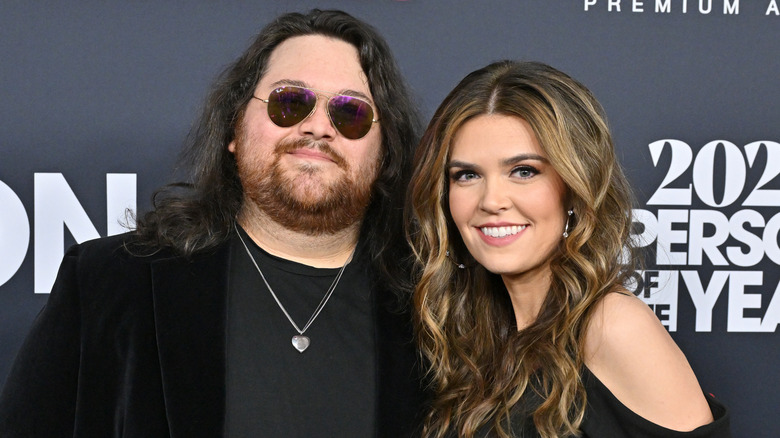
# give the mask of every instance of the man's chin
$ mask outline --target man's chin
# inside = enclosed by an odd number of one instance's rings
[[[286,154],[278,160],[276,164],[281,171],[285,174],[293,175],[304,174],[331,173],[343,173],[343,170],[334,162],[327,159],[316,158]]]
[[[343,178],[343,175],[327,175],[323,172],[319,171],[298,171],[284,172],[283,179],[290,191],[305,196],[311,195],[318,196],[333,190],[341,182],[340,178]]]
[[[308,211],[318,211],[324,206],[328,205],[327,195],[323,191],[315,192],[310,191],[302,192],[296,190],[289,193],[290,198],[296,203],[299,208],[302,208]]]

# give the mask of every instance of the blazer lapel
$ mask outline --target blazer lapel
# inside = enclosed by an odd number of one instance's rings
[[[173,258],[156,261],[152,265],[152,277],[155,321],[165,404],[171,437],[215,437],[224,435],[226,389],[226,317],[230,245],[225,243],[213,252],[188,258]]]

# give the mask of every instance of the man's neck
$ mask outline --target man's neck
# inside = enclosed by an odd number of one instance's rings
[[[259,211],[248,211],[244,209],[238,214],[238,223],[247,233],[257,245],[270,254],[284,259],[319,268],[335,268],[343,266],[350,258],[356,246],[359,232],[359,223],[333,234],[324,234],[314,235],[292,231],[275,222]]]

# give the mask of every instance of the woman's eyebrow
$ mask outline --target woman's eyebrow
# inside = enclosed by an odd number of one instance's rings
[[[505,166],[509,166],[521,161],[532,160],[540,161],[544,163],[550,163],[547,158],[535,153],[523,153],[501,160],[501,165]],[[479,166],[473,163],[457,160],[452,160],[445,165],[448,170],[452,168],[478,168]]]
[[[531,153],[529,154],[521,154],[511,157],[505,159],[501,161],[502,165],[507,166],[514,164],[521,161],[528,160],[533,160],[540,161],[544,163],[549,163],[549,160],[541,155]]]
[[[477,168],[478,166],[472,163],[467,162],[458,160],[451,160],[453,161],[448,162],[446,166],[447,170],[448,170],[452,168]]]

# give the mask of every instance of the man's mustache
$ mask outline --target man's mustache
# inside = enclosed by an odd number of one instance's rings
[[[280,155],[293,152],[299,149],[308,148],[315,149],[322,153],[326,154],[339,168],[347,169],[348,165],[344,157],[332,148],[327,142],[321,141],[312,141],[305,138],[299,138],[292,140],[286,140],[278,143],[275,149],[275,154]]]

